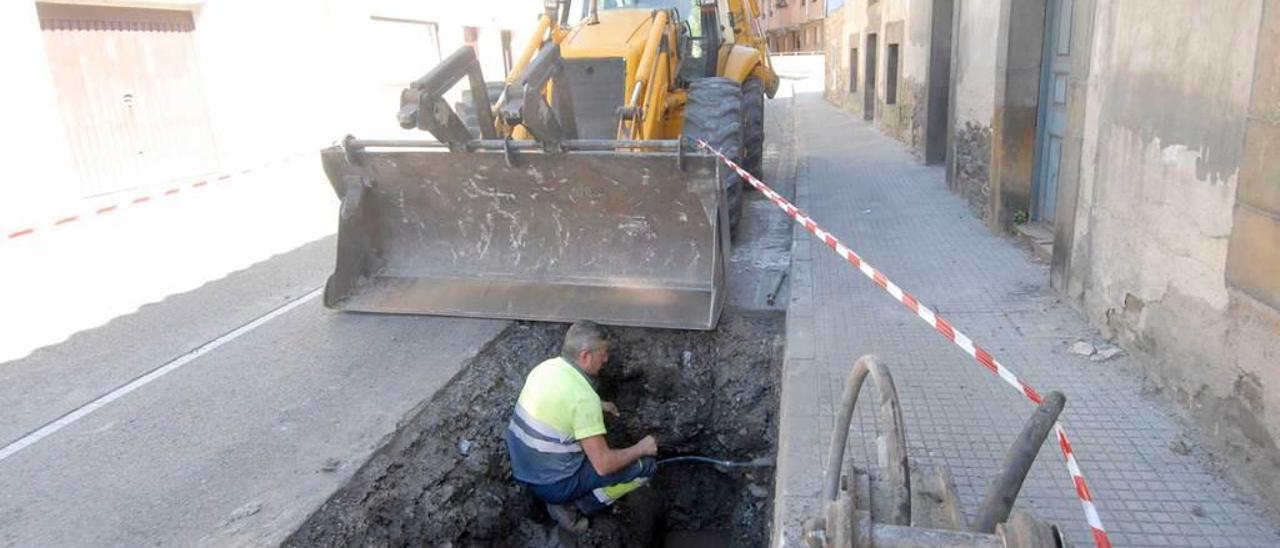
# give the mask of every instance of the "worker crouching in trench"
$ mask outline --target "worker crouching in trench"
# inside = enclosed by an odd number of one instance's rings
[[[562,528],[572,532],[583,531],[588,525],[586,517],[604,510],[620,497],[643,485],[656,471],[657,442],[653,436],[646,436],[634,445],[620,449],[610,448],[605,438],[604,411],[617,416],[620,412],[612,402],[602,402],[595,390],[593,381],[609,359],[609,343],[600,327],[592,322],[583,321],[573,324],[567,332],[560,356],[543,361],[527,375],[506,432],[506,439],[514,476],[547,506],[548,512]]]

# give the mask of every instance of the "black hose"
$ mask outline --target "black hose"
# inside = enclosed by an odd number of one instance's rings
[[[680,463],[684,462],[689,463],[697,463],[710,464],[718,467],[729,468],[747,468],[772,467],[773,464],[770,459],[757,459],[750,461],[740,462],[736,462],[714,459],[709,457],[696,455],[684,455],[658,460],[656,464],[660,467],[667,465]]]
[[[994,533],[998,523],[1006,522],[1025,479],[1041,448],[1065,406],[1065,395],[1055,391],[1046,394],[1007,454],[998,474],[990,484],[971,530],[980,533]]]

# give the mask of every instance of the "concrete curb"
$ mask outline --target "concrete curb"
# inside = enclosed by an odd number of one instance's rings
[[[822,466],[818,459],[811,457],[813,440],[805,439],[810,433],[803,420],[814,412],[815,391],[805,389],[815,387],[815,346],[811,239],[801,226],[793,225],[790,271],[788,275],[790,295],[785,321],[786,341],[781,382],[775,486],[770,545],[778,547],[800,545],[799,531],[803,520],[817,509]],[[803,149],[798,123],[797,106],[793,85],[788,111],[790,117],[792,141],[785,151],[786,156],[780,163],[780,171],[788,174],[794,183],[796,204],[800,207],[809,206],[809,182],[800,176],[803,162],[798,152]],[[789,162],[790,172],[785,171]]]

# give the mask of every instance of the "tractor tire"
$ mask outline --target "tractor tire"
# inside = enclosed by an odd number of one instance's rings
[[[469,93],[466,93],[461,100],[455,103],[454,109],[466,128],[471,132],[473,139],[480,139],[480,131],[473,100]]]
[[[742,166],[742,87],[732,79],[720,77],[709,77],[694,80],[689,89],[685,110],[684,137],[691,143],[696,143],[695,139],[701,139],[736,163]],[[720,164],[721,184],[725,191],[731,230],[736,226],[741,215],[743,183],[739,175],[727,166]]]
[[[742,85],[742,102],[743,168],[758,179],[763,180],[764,112],[765,105],[764,88],[763,82],[757,78],[749,78]],[[743,189],[754,188],[747,186]]]

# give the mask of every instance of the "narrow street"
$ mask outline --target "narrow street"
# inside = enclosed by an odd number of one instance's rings
[[[1280,0],[1175,3],[1162,0],[336,0],[20,0],[0,3],[1,68],[11,76],[0,117],[10,123],[0,223],[0,548],[120,547],[775,548],[1280,548]]]
[[[133,284],[114,294],[101,285],[78,288],[79,294],[99,297],[67,308],[109,316],[117,307],[137,310],[0,365],[1,409],[0,505],[2,545],[273,545],[283,540],[353,475],[376,450],[508,322],[338,313],[322,308],[317,293],[332,265],[334,236],[305,241],[325,231],[324,194],[305,192],[316,205],[312,228],[265,243],[252,237],[273,223],[269,202],[239,220],[239,252],[212,250],[185,274],[195,280],[225,269],[227,274],[147,305],[150,278],[173,280],[172,274],[136,272],[126,262],[102,265],[102,277]],[[1042,390],[1063,390],[1068,402],[1064,418],[1103,519],[1117,546],[1264,546],[1280,541],[1276,520],[1253,494],[1233,483],[1165,399],[1145,386],[1127,356],[1096,363],[1067,351],[1075,340],[1097,341],[1097,333],[1046,288],[1047,270],[1015,242],[988,233],[944,183],[939,168],[920,166],[900,145],[821,100],[812,65],[783,62],[784,89],[768,108],[767,182],[795,200],[823,226]],[[915,464],[950,466],[969,520],[1000,460],[1031,409],[1023,400],[798,227],[788,230],[785,214],[755,192],[731,264],[733,306],[762,309],[766,294],[780,290],[778,307],[789,300],[775,510],[775,541],[795,545],[800,522],[812,516],[836,400],[854,357],[873,352],[892,370],[902,399],[910,456]],[[7,253],[62,257],[51,266],[89,259],[74,250],[145,237],[157,221],[172,227],[165,239],[114,250],[138,258],[149,250],[178,258],[206,235],[219,207],[253,193],[282,204],[308,183],[327,193],[319,174],[299,166],[266,180],[150,218],[143,216],[102,221],[111,230],[60,233],[3,249]],[[1019,499],[1019,506],[1062,526],[1078,544],[1089,536],[1056,447],[1046,444]],[[863,463],[874,451],[875,418],[865,406],[855,417],[848,460]],[[781,284],[777,274],[788,258],[779,246],[788,232],[794,237],[791,275]],[[57,289],[51,282],[12,301],[37,302]],[[246,254],[268,257],[241,269],[233,266]],[[48,326],[32,325],[27,340],[38,341]],[[24,287],[35,288],[43,277],[28,272]]]

